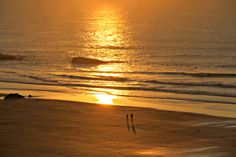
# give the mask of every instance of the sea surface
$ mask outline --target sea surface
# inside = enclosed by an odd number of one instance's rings
[[[23,60],[7,61],[0,61],[0,93],[18,92],[26,95],[31,94],[36,97],[66,100],[82,101],[118,105],[138,106],[180,111],[201,113],[219,116],[236,117],[236,1],[232,0],[145,0],[132,1],[117,0],[113,1],[103,0],[44,0],[40,1],[30,0],[8,0],[0,2],[0,53],[9,55],[22,56]],[[101,64],[71,63],[74,57],[92,58],[108,63]]]

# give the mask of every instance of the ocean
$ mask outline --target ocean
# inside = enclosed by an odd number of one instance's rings
[[[105,104],[135,106],[206,114],[229,117],[236,117],[236,4],[234,0],[223,1],[219,0],[189,0],[169,0],[131,1],[127,2],[122,0],[111,1],[105,0],[46,0],[39,1],[25,0],[9,0],[0,2],[0,53],[22,57],[22,60],[6,61],[0,61],[0,93],[16,92],[41,98],[80,101]],[[105,63],[100,64],[72,63],[74,57],[80,57],[85,60],[91,58]]]

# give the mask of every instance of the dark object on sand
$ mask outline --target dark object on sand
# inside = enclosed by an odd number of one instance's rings
[[[131,120],[133,126],[133,117],[134,117],[132,113],[131,114]]]
[[[0,61],[11,60],[21,60],[22,58],[23,57],[9,55],[0,54]]]
[[[4,100],[10,100],[21,99],[25,97],[17,93],[12,94],[14,93],[12,93],[7,95],[4,97]]]
[[[30,95],[28,97],[30,98],[34,96]]]

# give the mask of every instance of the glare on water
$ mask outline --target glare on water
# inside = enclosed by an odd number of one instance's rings
[[[90,41],[91,39],[90,44],[94,46],[105,47],[119,47],[123,45],[123,44],[127,42],[124,37],[123,32],[126,27],[124,19],[120,16],[118,11],[114,8],[110,7],[112,6],[105,5],[105,6],[98,7],[93,13],[91,16],[91,19],[95,19],[95,20],[90,22],[90,26],[89,27],[90,31],[88,36],[89,36]]]
[[[115,97],[115,96],[107,94],[100,93],[96,93],[98,94],[95,94],[96,100],[97,98],[98,103],[108,105],[112,105],[113,104],[113,100]]]

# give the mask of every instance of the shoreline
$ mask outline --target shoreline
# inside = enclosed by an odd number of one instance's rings
[[[37,101],[53,102],[65,103],[71,105],[71,104],[74,105],[97,106],[101,106],[115,108],[124,109],[126,108],[132,110],[138,110],[151,111],[156,112],[154,111],[168,113],[183,114],[190,115],[198,117],[212,118],[230,120],[236,120],[236,118],[228,117],[223,117],[211,115],[201,113],[197,113],[180,111],[169,110],[165,110],[154,108],[139,106],[130,106],[114,104],[103,104],[97,103],[87,102],[72,100],[51,99],[43,98],[29,98],[27,97],[22,99],[10,100],[5,100],[1,98],[4,94],[0,94],[0,104],[10,104],[16,102],[27,101]]]
[[[60,102],[74,105],[78,104],[77,105],[101,106],[108,107],[112,107],[120,109],[124,109],[126,108],[132,110],[139,110],[150,111],[148,110],[155,112],[155,111],[160,112],[169,113],[182,114],[199,117],[211,118],[215,119],[236,120],[236,118],[220,116],[210,115],[202,113],[184,112],[184,111],[166,110],[154,108],[147,107],[141,106],[130,106],[115,104],[105,104],[89,102],[85,102],[76,100],[67,100],[55,99],[39,98],[35,98],[31,97],[33,98],[25,98],[19,101],[25,101],[23,100],[29,101],[33,100],[38,101],[58,102]],[[0,99],[0,104],[2,103],[2,99]],[[11,102],[11,101],[12,100],[8,101]],[[1,97],[1,93],[0,95]]]
[[[202,115],[218,117],[227,118],[236,118],[236,106],[232,104],[224,105],[226,104],[205,103],[197,104],[193,103],[190,105],[185,102],[183,104],[177,101],[171,101],[166,103],[164,100],[160,99],[160,102],[157,103],[140,98],[133,99],[116,96],[114,100],[106,105],[131,107],[146,108],[158,110],[169,111],[184,113],[202,114]],[[93,94],[89,94],[73,93],[73,91],[63,91],[67,89],[63,87],[57,87],[47,91],[36,89],[38,88],[23,89],[23,85],[20,89],[5,89],[0,92],[0,100],[6,95],[10,93],[19,93],[25,96],[31,95],[35,98],[47,100],[64,101],[83,103],[102,104],[101,99],[111,99],[111,97],[106,95],[98,98]],[[40,86],[41,89],[44,86]]]
[[[190,113],[184,113],[169,111],[165,111],[147,108],[116,106],[103,105],[79,102],[37,99],[21,99],[23,100],[6,101],[0,100],[0,152],[5,157],[12,157],[21,155],[25,156],[104,156],[164,156],[182,157],[193,155],[199,156],[204,155],[219,155],[233,157],[235,153],[234,144],[236,141],[236,120],[229,118],[222,118]],[[128,126],[125,118],[126,114],[130,115],[134,113],[134,125],[129,122]]]

